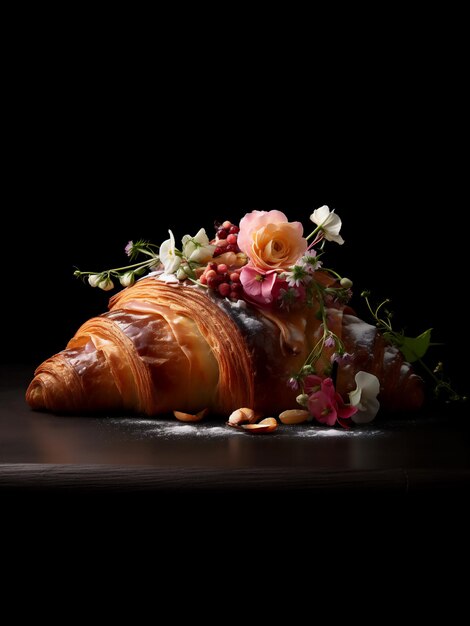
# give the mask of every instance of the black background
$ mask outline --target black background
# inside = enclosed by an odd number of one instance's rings
[[[360,291],[368,287],[377,299],[391,297],[397,325],[413,335],[433,326],[433,338],[447,345],[434,351],[431,360],[443,358],[454,378],[466,379],[460,360],[466,353],[465,300],[467,273],[465,217],[466,194],[461,146],[461,109],[460,85],[448,67],[434,62],[413,70],[408,61],[383,57],[381,71],[361,75],[352,67],[324,82],[318,73],[297,81],[285,71],[281,80],[275,61],[254,67],[249,75],[234,74],[234,58],[221,71],[191,62],[152,56],[146,65],[139,51],[127,57],[115,49],[93,51],[60,42],[60,50],[44,41],[35,49],[30,48],[10,88],[3,238],[2,361],[35,364],[62,348],[85,318],[104,311],[110,295],[91,288],[73,277],[74,268],[97,271],[125,263],[124,247],[129,239],[144,238],[160,244],[170,227],[178,239],[202,226],[211,234],[213,219],[238,221],[248,210],[278,208],[308,228],[311,211],[326,203],[342,217],[345,246],[328,245],[328,263],[354,281],[354,306],[365,317]]]

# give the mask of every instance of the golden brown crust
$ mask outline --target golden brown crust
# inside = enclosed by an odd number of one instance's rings
[[[294,408],[297,393],[287,386],[288,379],[299,370],[323,331],[315,310],[306,308],[289,312],[260,311],[243,303],[233,303],[213,296],[193,285],[168,285],[150,276],[115,295],[110,301],[110,311],[83,324],[65,350],[48,360],[39,367],[27,392],[27,400],[33,408],[62,412],[124,411],[154,415],[175,410],[194,414],[207,407],[213,412],[227,415],[242,405],[265,413]],[[422,384],[395,349],[388,346],[375,329],[339,308],[327,310],[330,330],[342,338],[353,357],[351,364],[337,368],[337,390],[344,395],[355,387],[354,374],[361,369],[376,374],[382,382],[381,403],[392,410],[417,407],[422,401]],[[320,374],[330,364],[333,348],[326,349],[316,367]]]

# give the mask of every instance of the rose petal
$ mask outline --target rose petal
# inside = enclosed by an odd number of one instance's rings
[[[237,243],[240,249],[248,255],[251,249],[252,237],[253,232],[269,224],[272,224],[288,222],[286,215],[280,211],[274,210],[268,212],[255,210],[245,215],[240,222],[239,227],[240,229],[238,234]]]

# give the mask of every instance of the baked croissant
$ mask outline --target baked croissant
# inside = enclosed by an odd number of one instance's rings
[[[109,312],[85,322],[68,344],[66,349],[47,360],[38,368],[26,394],[27,401],[33,409],[75,413],[113,411],[155,415],[177,410],[194,413],[208,407],[212,413],[227,415],[239,407],[251,407],[267,415],[295,407],[296,392],[288,387],[287,380],[301,368],[312,347],[322,334],[321,324],[314,309],[305,307],[301,310],[283,311],[260,310],[241,301],[235,303],[213,295],[197,286],[184,284],[169,285],[151,276],[111,297]],[[336,390],[343,395],[355,388],[354,375],[361,370],[375,374],[381,382],[380,403],[388,411],[416,409],[423,403],[423,383],[395,347],[389,346],[375,328],[361,321],[346,308],[329,308],[329,326],[342,340],[348,353],[353,355],[349,363],[337,367]],[[329,364],[332,350],[325,350],[316,367],[318,373]]]

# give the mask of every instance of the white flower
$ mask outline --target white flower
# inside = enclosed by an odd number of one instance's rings
[[[309,274],[313,274],[316,270],[321,268],[322,264],[320,260],[316,258],[316,254],[317,254],[315,250],[310,250],[307,255],[302,256],[300,260],[296,263],[305,269]]]
[[[342,225],[342,221],[332,210],[331,213],[328,206],[324,205],[314,211],[310,217],[311,221],[320,226],[324,233],[324,237],[329,241],[333,241],[341,245],[345,242],[339,234]]]
[[[349,393],[350,404],[358,409],[358,412],[351,417],[354,422],[360,424],[371,422],[377,414],[380,406],[377,396],[380,391],[380,384],[378,378],[374,375],[360,370],[355,376],[357,386],[355,390]]]
[[[123,287],[127,287],[130,286],[134,284],[135,280],[134,272],[130,271],[127,272],[120,276],[119,281],[120,279],[120,283]]]
[[[106,278],[100,281],[97,285],[101,290],[107,291],[111,290],[115,287],[112,281],[109,277],[106,277]]]
[[[205,264],[213,258],[213,254],[216,247],[215,245],[210,245],[205,229],[201,228],[195,236],[185,235],[182,240],[183,248],[183,255],[188,261],[203,264]]]
[[[177,270],[181,262],[181,258],[176,253],[174,234],[169,229],[170,239],[164,241],[161,245],[159,254],[160,260],[164,267],[164,274],[174,274]]]
[[[91,287],[97,287],[101,279],[101,275],[99,274],[92,274],[88,276],[88,281]]]

